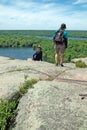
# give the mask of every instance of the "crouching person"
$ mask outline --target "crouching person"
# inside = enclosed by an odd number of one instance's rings
[[[33,55],[33,60],[38,61],[42,61],[42,50],[41,46],[37,46],[36,51]]]

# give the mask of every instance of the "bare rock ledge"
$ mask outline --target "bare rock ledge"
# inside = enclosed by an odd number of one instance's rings
[[[19,90],[20,86],[24,81],[24,77],[27,75],[29,80],[30,79],[38,79],[39,81],[35,84],[33,89],[28,90],[28,91],[21,99],[18,106],[18,114],[16,118],[15,125],[16,126],[10,128],[10,130],[87,130],[87,68],[76,68],[74,64],[75,63],[64,63],[65,67],[59,67],[61,66],[56,67],[55,65],[50,63],[44,62],[33,61],[29,59],[27,60],[17,60],[19,59],[11,60],[10,58],[6,57],[0,57],[0,98],[4,99],[6,98],[10,98],[13,94]]]

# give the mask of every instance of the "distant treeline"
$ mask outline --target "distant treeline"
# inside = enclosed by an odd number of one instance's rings
[[[0,30],[0,35],[14,35],[27,36],[47,36],[52,37],[55,30]],[[83,38],[87,38],[87,31],[82,31],[72,30],[74,31],[70,30],[67,30],[68,32],[69,37],[74,37],[81,38],[79,37]]]
[[[40,40],[41,39],[35,38],[37,37],[27,36],[14,35],[10,34],[12,35],[0,35],[0,47],[4,48],[11,47],[17,47],[15,48],[24,47],[33,47],[34,44],[38,44]]]

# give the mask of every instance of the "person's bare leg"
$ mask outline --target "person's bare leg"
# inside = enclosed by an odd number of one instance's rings
[[[56,53],[55,56],[55,64],[58,65],[58,53]]]
[[[61,53],[60,64],[61,65],[63,65],[64,57],[64,53]]]

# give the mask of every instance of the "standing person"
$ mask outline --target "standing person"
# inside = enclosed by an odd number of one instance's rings
[[[60,63],[61,67],[65,66],[63,64],[64,58],[64,54],[67,47],[68,41],[68,34],[66,30],[65,32],[66,26],[67,25],[63,23],[62,25],[61,23],[61,28],[60,26],[59,30],[56,31],[53,36],[53,40],[55,48],[56,53],[55,54],[55,63],[57,67],[58,65],[59,52],[61,55],[60,59]]]
[[[36,49],[36,51],[33,55],[33,60],[38,61],[42,61],[42,49],[40,45],[38,45]]]

